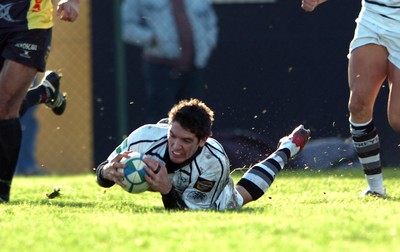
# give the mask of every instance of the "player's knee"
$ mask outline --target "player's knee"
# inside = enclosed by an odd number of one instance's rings
[[[371,118],[372,114],[372,111],[368,105],[362,102],[352,101],[348,103],[348,109],[351,115],[352,115],[358,118]]]
[[[361,115],[363,111],[362,106],[356,105],[353,103],[349,103],[348,108],[348,109],[350,113],[350,114],[359,116],[360,115]]]
[[[16,110],[16,106],[11,106],[9,102],[8,101],[0,100],[0,120],[4,120],[8,119],[15,118],[19,117],[19,114],[17,108]]]

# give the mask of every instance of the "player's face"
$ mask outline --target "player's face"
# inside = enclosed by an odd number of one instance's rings
[[[171,161],[178,164],[184,162],[190,158],[196,152],[199,147],[203,147],[206,141],[206,138],[199,141],[195,134],[191,132],[186,130],[177,122],[173,122],[170,127],[168,137],[169,154]]]

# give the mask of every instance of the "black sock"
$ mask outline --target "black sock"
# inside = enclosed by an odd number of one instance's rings
[[[31,107],[45,102],[47,98],[46,90],[45,87],[41,86],[40,86],[33,88],[29,89],[25,98],[21,106],[20,111],[20,116],[21,118],[30,107]]]
[[[0,120],[0,197],[4,198],[8,200],[11,184],[15,171],[19,153],[21,141],[22,134],[21,129],[19,118],[15,118],[17,119]]]

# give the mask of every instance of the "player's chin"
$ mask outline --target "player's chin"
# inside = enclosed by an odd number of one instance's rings
[[[178,164],[182,163],[186,160],[184,155],[180,154],[175,154],[175,153],[171,151],[169,154],[170,158],[173,163]]]

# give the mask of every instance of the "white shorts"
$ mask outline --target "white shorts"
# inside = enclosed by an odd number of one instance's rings
[[[215,204],[216,206],[216,210],[218,210],[222,211],[227,210],[238,209],[242,207],[243,203],[243,199],[239,192],[236,189],[233,182],[232,178],[230,178],[229,183],[225,186],[223,190],[219,196]]]
[[[382,28],[364,19],[358,20],[357,27],[356,26],[354,37],[350,44],[348,58],[353,50],[361,46],[368,44],[375,44],[380,45],[386,48],[389,54],[387,59],[392,63],[398,68],[400,68],[400,34]]]

